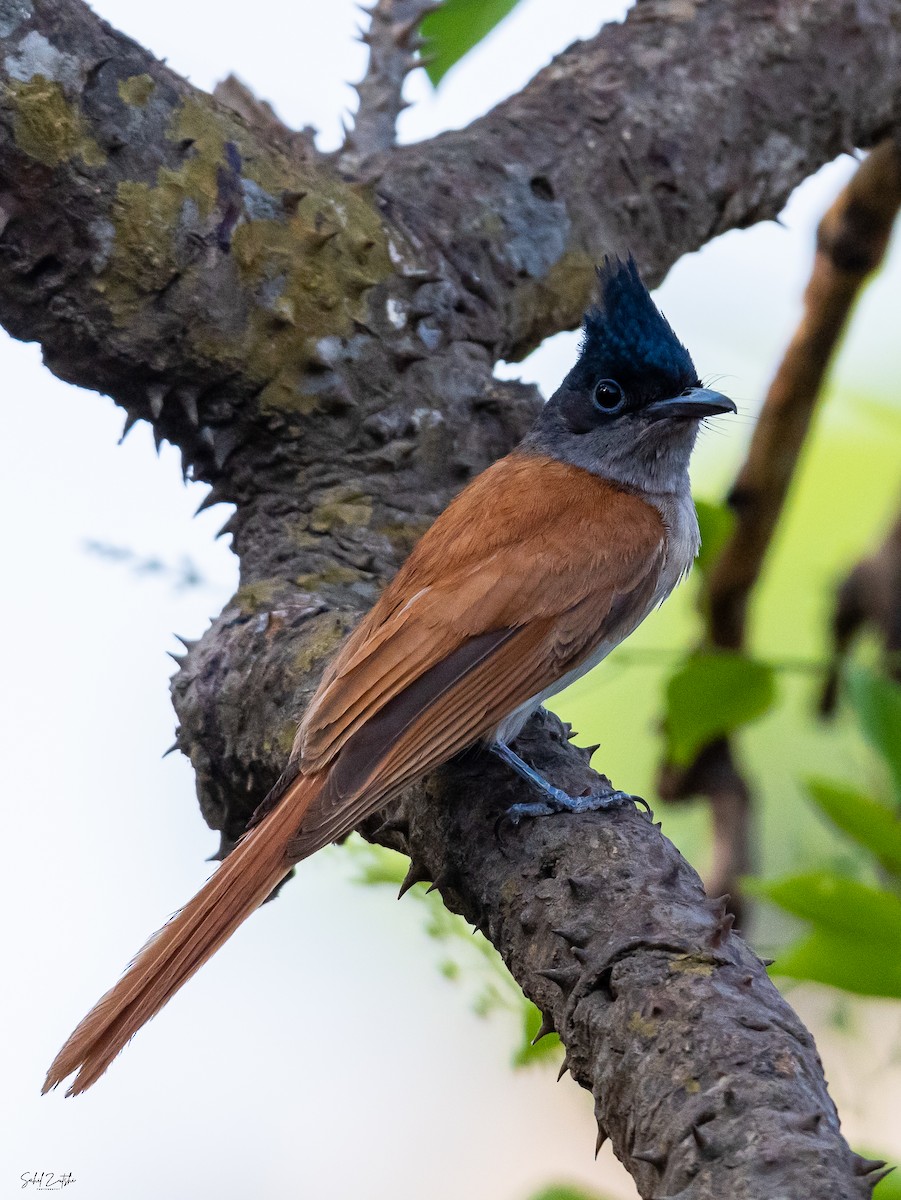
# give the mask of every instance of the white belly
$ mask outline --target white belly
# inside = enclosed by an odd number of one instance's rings
[[[618,642],[603,642],[589,657],[550,686],[529,699],[526,703],[513,711],[495,732],[491,740],[508,744],[516,737],[530,717],[547,699],[568,687],[592,669],[615,648]]]
[[[666,553],[657,586],[650,601],[644,609],[635,613],[631,626],[626,628],[620,639],[603,641],[585,660],[509,714],[495,732],[490,740],[508,743],[516,737],[532,714],[549,698],[565,689],[595,667],[659,605],[663,602],[692,565],[700,544],[696,513],[690,496],[687,492],[684,496],[662,498],[657,504],[663,518],[666,530]]]

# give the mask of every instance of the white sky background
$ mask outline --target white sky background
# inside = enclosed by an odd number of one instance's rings
[[[65,386],[42,369],[37,346],[0,341],[0,486],[6,519],[1,617],[5,640],[1,730],[6,812],[4,887],[9,975],[2,999],[4,1074],[0,1197],[19,1195],[23,1171],[74,1172],[73,1200],[276,1197],[521,1200],[550,1180],[577,1179],[626,1198],[635,1191],[592,1162],[594,1132],[589,1103],[569,1080],[556,1087],[548,1070],[513,1074],[507,1064],[515,1033],[502,1015],[483,1022],[470,1012],[465,986],[442,980],[416,904],[348,884],[340,854],[319,856],[216,957],[84,1098],[37,1097],[44,1070],[63,1039],[153,929],[206,879],[216,839],[199,818],[187,761],[159,755],[173,740],[167,686],[174,631],[196,637],[231,593],[237,572],[226,542],[211,538],[228,513],[220,507],[191,520],[205,488],[182,485],[178,453],[166,446],[158,461],[144,424],[118,448],[123,416],[109,400]],[[252,10],[232,0],[102,0],[94,9],[206,90],[232,69],[294,125],[314,124],[327,148],[338,141],[340,114],[355,103],[344,81],[361,76],[366,56],[352,35],[360,15],[350,0],[255,0]],[[852,167],[845,159],[807,185],[788,208],[788,231],[772,225],[729,236],[677,265],[661,291],[663,306],[704,374],[727,374],[721,385],[751,412],[794,319],[811,255],[813,224]],[[421,72],[408,86],[418,105],[401,118],[405,138],[422,137],[469,120],[523,84],[551,55],[623,8],[581,0],[525,0],[511,18],[432,94]],[[881,393],[898,372],[896,319],[901,265],[899,254],[864,299],[838,371],[857,388]],[[190,555],[209,585],[180,593],[159,576],[142,579],[84,552],[86,538],[174,561]],[[571,364],[576,335],[559,335],[523,365],[500,368],[552,389]],[[731,439],[709,439],[703,453],[735,458],[748,427],[737,425]]]

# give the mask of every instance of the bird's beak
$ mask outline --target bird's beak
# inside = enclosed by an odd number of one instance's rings
[[[713,390],[699,387],[688,389],[679,396],[655,402],[645,409],[645,413],[653,417],[665,417],[701,419],[709,416],[737,411],[735,403],[727,397]]]

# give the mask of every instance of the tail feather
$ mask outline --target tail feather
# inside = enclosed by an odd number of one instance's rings
[[[200,891],[147,942],[115,986],[100,999],[71,1035],[50,1066],[42,1092],[55,1087],[74,1071],[78,1072],[66,1095],[81,1093],[95,1082],[136,1032],[149,1021],[267,897],[293,865],[286,848],[296,836],[305,813],[322,788],[324,776],[298,777],[286,790],[275,807],[239,843]]]

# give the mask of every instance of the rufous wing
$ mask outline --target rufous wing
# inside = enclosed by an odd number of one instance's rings
[[[310,705],[297,737],[302,771],[329,769],[329,781],[306,816],[290,856],[301,858],[344,833],[408,783],[496,729],[504,718],[586,659],[602,641],[619,640],[648,611],[665,558],[666,536],[657,509],[584,471],[550,460],[514,454],[496,464],[458,497],[423,538],[404,567],[334,661]]]

